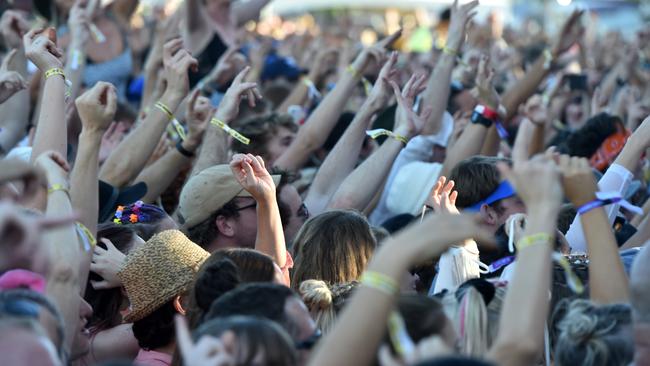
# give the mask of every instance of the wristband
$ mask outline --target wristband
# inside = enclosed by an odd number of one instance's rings
[[[500,121],[496,120],[494,123],[498,134],[501,139],[504,140],[508,139],[509,135],[508,131],[507,130]]]
[[[584,291],[584,287],[578,276],[573,271],[569,262],[561,253],[557,252],[552,252],[552,259],[564,270],[565,277],[567,284],[574,293],[578,294],[582,294]]]
[[[372,89],[372,83],[366,78],[362,75],[351,65],[349,65],[346,70],[355,78],[359,79],[362,81],[364,89],[366,96],[370,95],[370,93]]]
[[[76,225],[77,232],[81,239],[84,244],[84,250],[89,251],[95,247],[97,243],[95,238],[88,228],[86,226],[79,222],[77,222]]]
[[[105,36],[94,23],[89,23],[89,28],[91,35],[95,41],[96,42],[101,44],[102,43],[106,42],[106,38]]]
[[[395,280],[384,274],[378,272],[372,271],[367,271],[363,273],[360,279],[361,284],[366,286],[377,290],[391,296],[395,295],[399,292],[399,288],[398,284]]]
[[[155,107],[156,107],[165,114],[169,118],[174,129],[176,133],[180,138],[181,142],[186,140],[186,135],[185,130],[181,123],[176,119],[170,108],[166,106],[163,102],[159,101],[155,103]]]
[[[510,264],[514,262],[516,257],[514,256],[508,256],[500,259],[491,263],[488,268],[488,273],[493,273]]]
[[[388,329],[390,340],[398,355],[405,357],[412,355],[415,351],[416,347],[408,332],[403,318],[398,311],[392,311],[388,320]]]
[[[470,121],[474,124],[479,124],[485,126],[486,128],[490,128],[492,126],[493,122],[493,121],[485,117],[479,112],[476,110],[474,110],[471,116],[471,117]]]
[[[309,96],[310,100],[318,99],[322,98],[322,94],[320,93],[312,80],[307,77],[303,77],[302,81],[307,87],[309,92]]]
[[[346,71],[350,73],[354,78],[360,78],[363,76],[351,65],[349,65],[346,69]]]
[[[543,66],[544,70],[548,70],[550,69],[552,64],[553,58],[552,52],[548,49],[545,49],[543,52],[544,62]]]
[[[519,240],[516,245],[518,252],[529,247],[540,244],[550,244],[553,238],[550,234],[546,233],[538,233],[536,234],[528,235]]]
[[[75,71],[78,70],[83,59],[83,54],[80,50],[76,49],[73,49],[71,53],[70,68]]]
[[[402,135],[397,134],[391,131],[384,129],[372,129],[374,130],[370,130],[366,131],[366,133],[370,138],[375,139],[376,139],[381,136],[386,136],[394,138],[394,139],[403,143],[406,145],[408,144],[408,138]]]
[[[179,153],[186,157],[191,158],[195,156],[195,155],[193,152],[189,151],[182,146],[182,141],[178,141],[176,145],[176,148]]]
[[[61,184],[53,184],[48,188],[47,193],[50,194],[60,191],[65,193],[69,196],[70,195],[69,192],[68,188]]]
[[[633,205],[626,200],[617,192],[596,192],[596,199],[593,200],[577,208],[577,213],[580,215],[584,214],[596,208],[605,206],[611,204],[618,203],[627,210],[632,212],[638,215],[642,215],[644,211],[640,207]]]
[[[458,51],[455,50],[447,47],[444,47],[442,50],[443,53],[446,54],[453,56],[457,56],[458,55]]]
[[[477,105],[474,110],[479,113],[486,118],[489,119],[493,121],[497,121],[499,117],[497,111],[487,106],[483,105]]]
[[[246,145],[250,144],[250,139],[244,136],[235,130],[230,127],[222,121],[221,121],[216,118],[212,118],[210,123],[220,128],[230,135],[231,136],[243,144]]]
[[[63,77],[64,81],[66,79],[64,71],[60,68],[53,68],[46,71],[45,71],[44,75],[45,79],[49,79],[50,77],[59,75]]]

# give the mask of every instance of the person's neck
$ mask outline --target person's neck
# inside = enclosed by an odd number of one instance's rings
[[[635,323],[634,326],[635,351],[634,362],[634,366],[650,366],[650,323]]]
[[[167,354],[171,356],[173,356],[175,351],[176,346],[175,342],[173,342],[169,344],[169,345],[154,349],[153,351]]]

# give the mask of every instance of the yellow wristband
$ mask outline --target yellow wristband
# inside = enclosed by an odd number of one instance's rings
[[[379,291],[392,296],[399,292],[399,286],[397,282],[393,279],[386,275],[378,272],[370,271],[365,271],[362,276],[360,280],[361,284]]]
[[[524,237],[519,240],[516,245],[518,250],[520,251],[531,246],[541,244],[548,244],[552,242],[553,238],[550,234],[544,233],[536,233],[538,234],[529,235]]]
[[[250,144],[250,139],[244,136],[235,130],[230,127],[222,121],[221,121],[216,118],[212,118],[211,120],[211,124],[215,125],[223,130],[231,136],[243,144],[246,145]]]
[[[355,78],[360,78],[361,76],[361,74],[351,65],[350,65],[345,69]]]
[[[452,49],[447,47],[444,47],[442,50],[443,53],[453,56],[457,56],[458,55],[458,51]]]
[[[174,115],[170,109],[170,108],[160,101],[159,101],[155,103],[155,107],[156,107],[169,117],[169,119],[174,119]]]
[[[374,130],[370,130],[366,131],[366,134],[373,139],[376,139],[381,136],[388,136],[393,138],[405,144],[405,145],[408,144],[408,138],[404,136],[400,135],[388,130],[384,129],[372,129]]]
[[[405,144],[405,145],[408,144],[408,139],[404,136],[394,133],[392,133],[391,137]]]
[[[65,81],[65,76],[64,71],[60,68],[53,68],[48,70],[44,73],[45,79],[47,79],[53,76],[59,75],[63,77]]]
[[[48,194],[52,194],[52,193],[60,191],[65,193],[69,196],[69,192],[68,188],[61,184],[53,184],[47,189]]]
[[[85,250],[88,251],[96,246],[97,242],[95,238],[88,228],[86,226],[79,222],[77,222],[76,225],[78,234],[81,238],[84,245]]]

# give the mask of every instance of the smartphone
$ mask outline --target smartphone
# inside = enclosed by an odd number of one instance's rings
[[[566,78],[568,83],[571,91],[587,91],[587,75],[585,74],[570,74],[566,76]]]

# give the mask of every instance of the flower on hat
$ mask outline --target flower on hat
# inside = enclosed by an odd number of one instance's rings
[[[129,217],[130,222],[133,223],[137,223],[138,221],[138,215],[136,214],[131,214]]]

